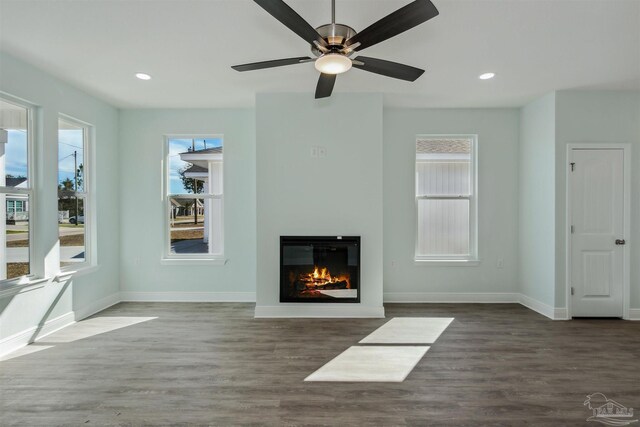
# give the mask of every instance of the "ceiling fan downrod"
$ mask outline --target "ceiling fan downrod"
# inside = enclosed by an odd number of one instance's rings
[[[331,10],[332,14],[331,23],[334,24],[335,24],[335,0],[331,0]]]

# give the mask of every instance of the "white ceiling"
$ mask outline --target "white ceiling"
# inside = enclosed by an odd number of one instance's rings
[[[236,107],[253,105],[255,92],[308,92],[312,97],[318,75],[312,63],[241,73],[231,70],[230,65],[310,54],[308,45],[250,0],[0,0],[0,48],[120,107]],[[362,52],[366,55],[426,68],[427,72],[413,84],[354,69],[338,77],[334,92],[383,92],[386,106],[435,107],[486,107],[517,106],[557,88],[640,89],[640,0],[433,0],[441,14],[429,22]],[[409,2],[409,0],[337,0],[336,20],[360,30],[376,20]],[[289,0],[287,2],[315,27],[330,21],[330,0]],[[476,76],[489,70],[498,74],[493,80],[481,81]],[[143,82],[133,76],[140,71],[153,75],[152,81]]]

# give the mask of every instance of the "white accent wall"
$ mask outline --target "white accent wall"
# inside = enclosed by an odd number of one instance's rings
[[[383,316],[383,226],[382,215],[383,181],[382,132],[383,115],[381,94],[335,94],[329,99],[315,100],[310,93],[297,94],[258,94],[256,104],[257,170],[257,295],[256,316],[307,316],[311,317],[344,316]],[[361,303],[279,303],[279,238],[284,235],[361,235]],[[311,155],[313,147],[320,147],[317,158]],[[413,171],[413,160],[407,167]]]

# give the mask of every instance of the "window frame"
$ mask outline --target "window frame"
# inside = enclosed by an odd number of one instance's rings
[[[62,261],[61,253],[59,256],[59,269],[60,273],[68,273],[95,267],[97,266],[96,249],[96,234],[95,225],[96,211],[94,201],[94,168],[93,145],[95,129],[93,125],[63,113],[58,113],[58,137],[57,152],[59,152],[59,133],[60,129],[59,122],[62,121],[69,125],[82,128],[83,134],[83,191],[73,191],[73,193],[83,200],[84,220],[84,261],[64,266],[61,265]],[[56,172],[56,179],[59,180],[59,154]],[[58,226],[58,242],[60,237]],[[61,251],[62,246],[58,245]]]
[[[414,227],[415,233],[414,262],[419,265],[468,266],[478,265],[480,261],[478,251],[478,134],[417,134],[414,141],[414,173],[413,177],[414,185],[413,193],[414,197],[414,210],[415,220]],[[467,139],[471,140],[470,159],[470,196],[417,196],[417,187],[418,161],[416,147],[417,141],[426,139]],[[418,229],[420,220],[418,213],[420,200],[469,200],[469,255],[425,255],[418,252],[420,240]]]
[[[162,162],[162,177],[161,194],[163,210],[163,248],[161,258],[161,264],[192,264],[223,265],[226,263],[225,254],[225,244],[224,231],[225,227],[224,204],[225,187],[224,146],[224,135],[213,133],[209,134],[164,134]],[[172,139],[222,139],[223,155],[221,169],[222,178],[221,193],[219,194],[208,193],[186,194],[174,194],[170,193],[169,161],[170,149],[169,144]],[[220,236],[222,249],[220,253],[200,253],[178,254],[171,252],[171,237],[169,208],[171,198],[198,199],[204,199],[205,202],[216,199],[221,201],[221,219]],[[214,224],[210,221],[208,222],[210,235]]]
[[[37,175],[34,167],[36,163],[34,125],[37,113],[37,106],[4,92],[0,91],[0,100],[17,106],[26,109],[27,117],[26,121],[27,135],[27,153],[26,157],[27,163],[27,174],[28,189],[0,186],[0,193],[6,196],[13,194],[17,194],[26,195],[29,208],[29,227],[28,234],[29,244],[28,249],[29,263],[29,274],[17,277],[4,279],[0,279],[0,290],[6,286],[34,284],[39,281],[43,276],[44,261],[37,263],[36,261],[35,238],[37,226],[37,221],[39,217],[37,213],[38,205],[36,198],[35,184]],[[5,210],[7,208],[5,198]],[[6,241],[0,243],[6,245]]]

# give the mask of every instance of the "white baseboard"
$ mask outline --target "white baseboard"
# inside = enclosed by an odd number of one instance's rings
[[[87,306],[75,311],[75,320],[78,321],[86,318],[90,316],[106,309],[120,302],[121,302],[120,292],[115,293],[92,303]]]
[[[443,293],[419,292],[420,293],[391,292],[389,293],[384,293],[384,302],[387,303],[518,303],[520,294],[516,293]]]
[[[568,309],[566,308],[560,308],[556,307],[555,309],[554,307],[554,315],[553,320],[570,320],[568,313]]]
[[[325,304],[315,305],[308,304],[296,305],[283,304],[275,306],[256,306],[254,314],[255,318],[384,318],[384,307],[367,307],[354,304],[324,305]]]
[[[556,320],[566,320],[568,316],[567,308],[555,308],[520,293],[432,293],[428,292],[416,293],[392,293],[384,293],[384,302],[387,303],[518,303],[551,319]],[[640,310],[638,310],[638,317],[640,317]]]
[[[568,320],[568,310],[565,308],[555,308],[549,305],[523,294],[520,294],[520,298],[519,303],[524,306],[545,316],[553,320]]]
[[[75,323],[75,315],[73,311],[52,319],[48,320],[44,324],[33,327],[3,339],[0,342],[0,357],[12,352],[48,335],[74,323]]]
[[[630,309],[629,310],[629,320],[639,321],[640,319],[640,309],[634,308]]]
[[[256,292],[134,292],[124,291],[120,293],[120,301],[145,302],[256,302]]]

